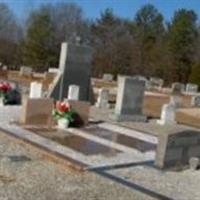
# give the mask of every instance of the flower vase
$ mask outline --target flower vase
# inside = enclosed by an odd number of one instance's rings
[[[69,127],[69,120],[65,119],[66,118],[62,118],[58,120],[58,128],[63,129],[65,129]]]

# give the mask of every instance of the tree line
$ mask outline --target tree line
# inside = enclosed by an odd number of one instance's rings
[[[119,74],[138,75],[142,75],[146,77],[159,77],[164,79],[166,83],[176,82],[176,81],[185,83],[189,82],[193,82],[200,85],[200,27],[198,23],[198,16],[193,10],[183,9],[176,10],[170,21],[165,21],[163,15],[152,4],[147,4],[141,7],[131,19],[125,19],[116,15],[111,9],[107,9],[102,12],[99,18],[94,20],[86,18],[82,9],[78,5],[70,3],[44,4],[29,13],[25,23],[23,23],[15,17],[13,13],[6,4],[2,3],[0,5],[0,61],[2,66],[6,64],[10,68],[18,68],[22,65],[31,66],[37,71],[44,71],[51,67],[57,67],[59,58],[60,46],[63,41],[74,43],[79,39],[79,43],[92,46],[94,50],[92,65],[93,67],[93,76],[101,77],[103,73],[112,73],[115,77]]]

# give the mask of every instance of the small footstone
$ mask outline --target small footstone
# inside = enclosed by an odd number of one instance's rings
[[[192,157],[192,159],[191,157],[189,161],[190,169],[195,170],[197,170],[200,164],[200,159],[196,157]]]

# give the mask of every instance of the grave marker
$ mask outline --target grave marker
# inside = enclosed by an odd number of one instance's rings
[[[191,105],[195,107],[200,107],[200,95],[196,95],[198,96],[193,96],[191,101]]]
[[[161,115],[161,119],[156,121],[158,122],[157,123],[161,125],[172,125],[176,124],[175,117],[176,117],[175,114],[175,105],[171,104],[164,104],[162,108]]]
[[[99,93],[96,105],[98,108],[102,108],[104,109],[109,108],[109,102],[108,104],[109,98],[109,90],[105,88],[101,88],[100,90],[99,88]]]
[[[42,96],[42,84],[37,82],[31,82],[30,89],[30,93],[29,97],[32,98],[41,98]]]
[[[91,96],[91,85],[90,81],[91,71],[91,67],[92,51],[90,47],[86,46],[70,44],[66,43],[62,43],[61,50],[60,60],[59,64],[59,68],[60,72],[55,79],[48,96],[52,97],[57,100],[67,98],[69,85],[77,85],[81,88],[80,89],[79,99],[85,101],[89,101]]]
[[[146,121],[147,117],[142,114],[143,101],[144,97],[145,83],[144,81],[140,81],[128,76],[119,76],[118,79],[118,86],[117,99],[115,108],[114,119],[118,121]]]
[[[51,127],[51,126],[53,123],[52,112],[54,105],[53,99],[43,98],[32,99],[28,98],[30,99],[24,99],[23,102],[23,108],[21,122],[25,125],[44,126]]]
[[[106,81],[113,81],[113,75],[111,74],[103,74],[103,80]]]
[[[32,68],[30,67],[22,66],[20,69],[20,75],[23,76],[31,76],[32,74]]]
[[[172,87],[172,94],[179,94],[183,93],[185,89],[185,85],[181,83],[177,82],[175,82],[174,84],[173,82],[171,89]]]
[[[197,93],[198,91],[198,85],[189,83],[186,85],[186,92],[189,93]]]
[[[69,86],[68,95],[68,100],[79,100],[79,86],[75,85],[71,85]]]
[[[199,137],[200,139],[200,133],[199,131],[191,130],[185,130],[187,131],[174,132],[162,134],[159,135],[157,150],[156,155],[155,165],[160,168],[176,167],[180,166],[189,165],[190,158],[195,157],[200,157],[200,142]]]

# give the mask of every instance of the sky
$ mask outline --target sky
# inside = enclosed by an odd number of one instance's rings
[[[181,8],[192,9],[198,14],[200,19],[200,0],[0,0],[0,2],[3,2],[8,4],[8,5],[14,12],[19,18],[21,18],[32,9],[35,8],[39,7],[40,4],[45,3],[69,2],[72,2],[77,4],[82,7],[86,17],[90,18],[95,19],[99,17],[101,12],[107,8],[112,8],[115,14],[122,17],[133,19],[138,9],[143,5],[149,3],[153,4],[164,16],[165,20],[168,21],[172,18],[174,11]]]

